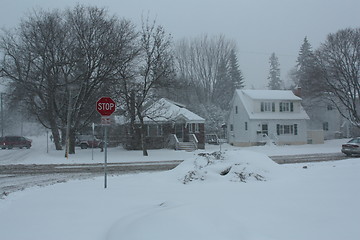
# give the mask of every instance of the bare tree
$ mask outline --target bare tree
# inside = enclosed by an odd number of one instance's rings
[[[193,88],[194,88],[198,97],[198,102],[204,104],[208,104],[216,102],[216,88],[222,85],[219,81],[219,79],[223,79],[223,75],[219,77],[219,74],[225,74],[220,70],[225,68],[229,69],[231,54],[235,52],[236,46],[235,42],[228,40],[222,35],[210,38],[206,34],[203,37],[190,40],[183,39],[177,44],[175,53],[177,72],[180,78],[185,80]]]
[[[136,34],[133,25],[128,21],[110,17],[104,9],[89,7],[78,6],[71,10],[61,11],[36,11],[27,19],[23,21],[16,32],[3,34],[0,47],[5,56],[2,62],[2,77],[8,79],[14,96],[25,103],[31,113],[46,127],[51,129],[57,150],[61,148],[59,131],[64,132],[66,126],[71,128],[71,145],[70,153],[75,153],[74,142],[75,133],[85,127],[97,117],[94,106],[100,95],[109,91],[109,87],[128,60],[126,53],[128,46],[134,41]]]
[[[40,12],[29,17],[27,20],[22,22],[17,32],[6,32],[1,39],[1,48],[4,55],[2,63],[3,72],[2,77],[10,80],[9,84],[11,93],[10,95],[16,100],[25,102],[28,107],[28,111],[32,114],[45,126],[51,129],[56,145],[56,149],[61,149],[59,131],[59,120],[56,115],[57,107],[55,106],[56,98],[55,93],[59,86],[56,77],[60,72],[60,68],[67,64],[67,61],[61,61],[66,53],[59,50],[64,48],[69,33],[64,28],[65,24],[61,17],[59,12],[55,11],[51,13]]]
[[[360,29],[349,29],[341,30],[334,34],[329,34],[325,43],[323,43],[316,53],[317,57],[317,62],[321,71],[321,75],[323,82],[323,93],[326,92],[323,96],[327,96],[332,103],[337,107],[341,114],[355,126],[360,127],[359,103],[360,89]]]
[[[140,136],[141,144],[144,156],[148,156],[146,141],[146,127],[144,121],[146,114],[146,108],[147,104],[157,97],[156,90],[170,84],[174,78],[173,62],[171,41],[171,37],[167,34],[162,26],[156,25],[155,21],[151,22],[147,19],[143,21],[141,30],[139,34],[137,47],[134,47],[132,52],[133,60],[129,62],[127,67],[132,70],[121,73],[122,77],[120,81],[119,89],[116,89],[118,95],[123,101],[131,121],[130,128],[130,136],[135,142],[137,132],[140,131]],[[136,128],[138,119],[140,128]]]

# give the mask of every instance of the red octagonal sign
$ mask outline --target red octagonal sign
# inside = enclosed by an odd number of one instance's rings
[[[115,111],[116,105],[114,101],[109,97],[101,97],[96,103],[96,110],[103,116],[109,116]]]

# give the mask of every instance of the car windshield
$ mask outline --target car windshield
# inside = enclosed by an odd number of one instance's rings
[[[348,143],[360,143],[360,139],[358,138],[353,138],[355,139],[351,139]]]
[[[89,135],[82,135],[78,137],[80,139],[78,140],[84,141],[93,140],[93,136]]]

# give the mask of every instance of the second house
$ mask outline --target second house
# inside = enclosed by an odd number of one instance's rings
[[[307,144],[307,133],[306,122],[309,118],[307,114],[301,106],[301,98],[295,96],[293,92],[289,90],[235,90],[232,102],[232,107],[228,116],[227,127],[229,143],[236,146],[244,146],[261,145],[270,141],[280,145],[287,144]]]

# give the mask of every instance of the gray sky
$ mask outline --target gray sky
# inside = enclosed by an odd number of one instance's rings
[[[140,24],[142,15],[148,15],[152,18],[156,18],[158,24],[163,25],[168,33],[172,34],[175,40],[185,37],[198,37],[204,34],[213,35],[224,34],[227,39],[235,40],[239,51],[238,56],[240,66],[246,81],[246,87],[265,88],[268,82],[267,78],[269,70],[269,57],[273,51],[278,57],[280,62],[281,78],[285,80],[290,69],[295,65],[299,49],[306,35],[314,49],[324,42],[328,34],[349,27],[360,27],[360,0],[217,0],[104,0],[100,1],[92,0],[60,0],[56,1],[50,0],[0,0],[0,27],[11,28],[18,25],[27,12],[40,7],[46,9],[71,7],[79,3],[107,7],[112,14],[132,20],[136,24]]]

